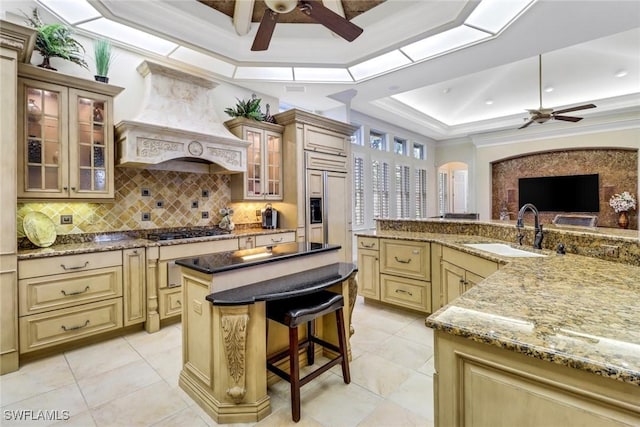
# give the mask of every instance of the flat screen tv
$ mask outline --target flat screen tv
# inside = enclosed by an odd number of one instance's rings
[[[524,178],[519,178],[519,207],[530,202],[540,211],[569,212],[584,213],[599,212],[599,175],[594,173],[589,175],[551,176],[546,177]]]

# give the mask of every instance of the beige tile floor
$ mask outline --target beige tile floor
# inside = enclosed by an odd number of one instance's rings
[[[181,325],[168,325],[153,335],[142,331],[26,364],[19,371],[0,377],[0,385],[2,414],[0,420],[1,426],[117,426],[192,427],[217,425],[177,386],[181,364]],[[273,413],[256,424],[239,424],[243,426],[285,426],[324,427],[357,426],[362,427],[433,426],[433,332],[423,324],[425,317],[365,303],[359,297],[352,317],[356,333],[351,338],[353,359],[350,365],[352,378],[350,386],[343,384],[339,365],[302,388],[302,419],[296,424],[291,421],[288,383],[282,381],[269,388]],[[70,418],[64,421],[14,420],[14,414],[26,414],[22,410],[33,410],[33,418],[42,410],[57,411],[60,419],[68,413]]]

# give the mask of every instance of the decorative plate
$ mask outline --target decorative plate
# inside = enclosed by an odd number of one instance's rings
[[[50,246],[54,243],[57,236],[55,225],[51,219],[43,213],[35,211],[33,211],[26,214],[23,221],[23,228],[28,239],[37,246],[42,247],[46,247]]]

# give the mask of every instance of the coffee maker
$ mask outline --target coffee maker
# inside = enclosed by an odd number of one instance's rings
[[[278,218],[278,211],[269,204],[267,204],[261,211],[262,224],[262,228],[269,229],[273,229],[277,228]]]

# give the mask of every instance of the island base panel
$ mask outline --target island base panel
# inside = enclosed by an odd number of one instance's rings
[[[516,353],[494,346],[451,335],[441,331],[435,331],[435,349],[436,375],[434,375],[435,426],[490,425],[495,427],[519,425],[523,427],[568,425],[629,426],[640,425],[640,387]]]

